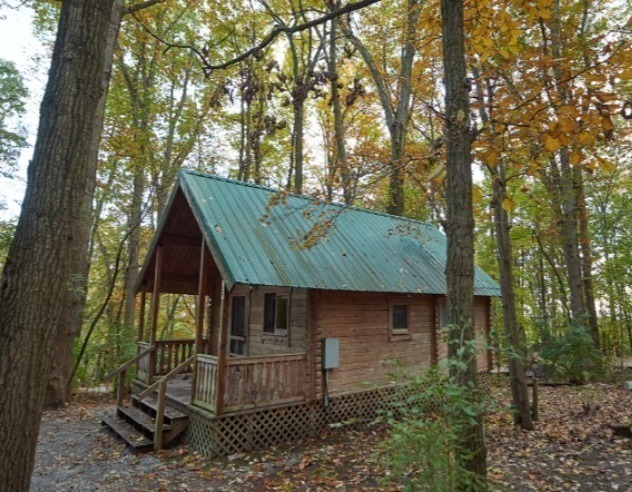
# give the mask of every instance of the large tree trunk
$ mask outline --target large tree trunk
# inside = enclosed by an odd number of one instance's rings
[[[405,204],[404,171],[404,153],[409,120],[412,91],[411,82],[413,65],[416,52],[415,37],[423,3],[421,0],[407,0],[406,35],[401,57],[401,66],[397,80],[397,86],[398,92],[395,106],[391,100],[391,91],[384,77],[384,70],[379,67],[374,58],[361,40],[354,35],[348,25],[341,24],[343,32],[359,51],[369,70],[375,83],[389,133],[391,144],[391,156],[389,165],[389,178],[388,199],[386,212],[395,215],[403,215]]]
[[[28,491],[53,344],[69,291],[72,287],[71,278],[75,261],[72,257],[75,251],[86,251],[88,237],[84,232],[85,220],[90,214],[90,204],[95,180],[98,146],[102,128],[104,104],[109,81],[113,49],[123,7],[121,0],[67,0],[62,3],[57,35],[48,82],[41,108],[39,129],[33,157],[28,170],[28,183],[20,217],[4,270],[0,290],[0,440],[0,481],[3,490]]]
[[[337,36],[339,20],[337,17],[331,20],[331,29],[329,35],[329,53],[328,62],[330,75],[331,89],[331,97],[334,121],[335,151],[335,167],[340,173],[343,191],[343,200],[346,205],[352,205],[354,200],[349,170],[347,160],[345,139],[344,136],[344,122],[339,87],[338,89],[339,80],[337,56]]]
[[[301,96],[295,97],[294,108],[294,138],[293,142],[294,162],[294,182],[292,188],[293,193],[301,194],[303,190],[303,169],[304,153],[303,149],[304,129],[304,110],[305,98]]]
[[[474,343],[475,337],[473,321],[474,263],[474,226],[472,192],[472,144],[473,136],[469,126],[470,118],[469,96],[466,71],[464,36],[463,0],[441,0],[443,55],[446,112],[445,125],[447,188],[446,192],[447,212],[447,263],[446,267],[449,326],[449,358],[463,362],[462,366],[451,365],[451,374],[460,385],[470,387],[470,398],[477,398],[476,381],[476,356],[463,345]],[[468,415],[462,415],[463,430],[457,460],[483,484],[486,476],[486,451],[484,439],[482,416],[478,415],[474,421]],[[460,484],[460,488],[467,488],[467,484]]]
[[[142,219],[142,202],[145,185],[145,179],[143,167],[137,165],[134,170],[133,189],[131,207],[128,218],[128,226],[131,231],[129,237],[127,267],[125,273],[125,300],[123,317],[125,329],[132,333],[135,323],[136,299],[135,287],[140,270],[139,258],[140,256],[140,240],[141,232],[140,223]]]
[[[514,289],[513,262],[509,217],[507,212],[502,205],[506,195],[506,176],[504,163],[499,162],[492,180],[492,184],[494,196],[494,214],[501,288],[501,298],[505,335],[512,351],[509,358],[510,384],[512,395],[514,423],[527,430],[533,430],[533,425],[524,362],[526,353],[524,341],[518,321]]]
[[[581,168],[578,167],[573,169],[576,178],[578,207],[579,232],[584,298],[588,320],[588,324],[592,338],[597,348],[600,348],[600,337],[595,300],[593,278],[592,274],[593,264],[591,242],[591,237],[589,229],[589,216],[584,189],[583,172]]]

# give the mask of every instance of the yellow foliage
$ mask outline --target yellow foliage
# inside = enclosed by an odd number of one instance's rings
[[[544,143],[546,149],[553,153],[557,152],[560,149],[561,145],[560,140],[556,138],[550,137],[552,136],[547,136]]]

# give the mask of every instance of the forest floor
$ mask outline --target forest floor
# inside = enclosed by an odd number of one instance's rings
[[[100,425],[101,416],[114,411],[113,401],[105,397],[84,398],[62,410],[46,412],[43,416],[31,491],[279,491],[376,490],[397,491],[397,487],[382,485],[382,479],[387,473],[376,454],[377,445],[388,433],[383,426],[360,430],[331,429],[319,438],[258,453],[239,454],[223,459],[208,460],[184,445],[158,453],[134,454]],[[487,433],[489,477],[493,490],[548,491],[632,491],[632,439],[614,437],[608,424],[632,424],[632,393],[618,387],[603,385],[591,385],[583,387],[540,387],[541,419],[535,432],[522,432],[514,427],[506,409],[510,398],[506,389],[493,389],[493,396],[501,409],[488,416]]]

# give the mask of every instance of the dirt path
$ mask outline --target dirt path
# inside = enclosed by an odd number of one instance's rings
[[[62,411],[48,412],[43,417],[32,485],[32,491],[214,491],[397,490],[379,484],[386,472],[373,451],[385,435],[385,428],[360,431],[331,430],[320,438],[259,453],[243,454],[220,460],[208,460],[183,445],[160,453],[134,454],[100,425],[102,415],[115,411],[111,401],[93,400],[73,404]],[[542,418],[535,432],[523,433],[513,427],[507,412],[499,411],[490,416],[487,431],[489,459],[489,478],[494,490],[547,491],[632,491],[632,439],[614,439],[607,423],[632,423],[632,393],[609,386],[592,386],[583,388],[541,388]],[[503,404],[507,404],[507,391],[495,390],[496,399]]]

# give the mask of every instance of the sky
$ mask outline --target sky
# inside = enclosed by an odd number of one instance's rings
[[[12,8],[0,2],[0,58],[13,61],[23,77],[30,94],[27,102],[26,113],[21,123],[27,128],[29,147],[23,150],[20,158],[18,171],[13,179],[0,177],[0,201],[6,208],[0,207],[0,220],[10,220],[18,216],[26,185],[26,168],[31,157],[36,135],[40,104],[46,80],[49,62],[47,54],[48,50],[36,38],[33,33],[31,10],[26,7]],[[10,5],[19,5],[18,0],[11,0]]]

